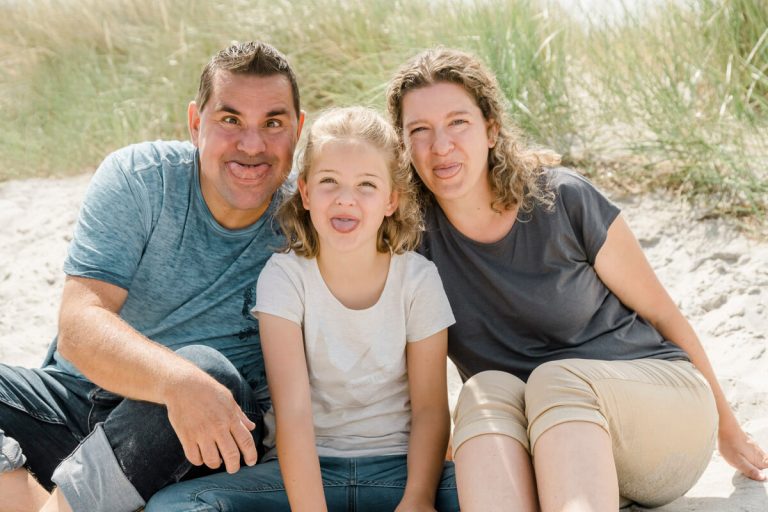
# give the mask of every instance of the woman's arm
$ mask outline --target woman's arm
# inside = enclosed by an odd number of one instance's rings
[[[409,443],[407,484],[403,498],[397,508],[397,512],[414,511],[433,511],[438,484],[441,477],[450,428],[450,421],[447,396],[446,366],[447,356],[447,331],[443,329],[437,333],[420,341],[407,343],[406,354],[412,416]]]
[[[654,326],[664,338],[680,346],[689,356],[692,362],[708,381],[714,395],[719,416],[719,450],[726,461],[750,478],[756,480],[766,480],[760,469],[768,468],[768,456],[740,427],[727,401],[706,354],[694,330],[661,284],[644,255],[639,244],[621,215],[608,228],[606,240],[596,257],[595,270],[602,281],[624,304],[635,311]]]
[[[279,464],[292,511],[327,511],[318,456],[316,450],[308,374],[301,328],[295,322],[273,315],[259,313],[259,326],[269,388],[276,417],[276,440]]]

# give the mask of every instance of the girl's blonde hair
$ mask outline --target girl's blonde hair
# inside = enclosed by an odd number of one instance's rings
[[[549,207],[553,204],[554,195],[539,178],[544,166],[554,166],[560,164],[560,156],[551,150],[535,149],[522,146],[522,136],[513,128],[507,117],[502,94],[494,75],[473,55],[458,50],[437,48],[422,52],[403,65],[391,80],[387,92],[387,106],[392,121],[403,144],[403,132],[402,101],[407,92],[443,82],[458,84],[471,96],[481,111],[485,119],[498,129],[497,139],[488,156],[489,182],[494,198],[490,206],[497,211],[509,210],[518,205],[523,212],[530,212],[536,203]],[[425,193],[423,184],[418,177],[421,194]]]
[[[307,143],[302,151],[298,177],[307,181],[312,164],[317,154],[327,142],[338,140],[353,140],[366,142],[378,150],[384,155],[390,175],[392,190],[397,192],[399,200],[397,209],[391,216],[385,217],[378,231],[377,248],[379,252],[392,252],[398,254],[415,248],[419,241],[422,229],[421,213],[416,198],[415,187],[408,163],[401,150],[398,135],[385,118],[373,109],[362,107],[344,107],[324,111],[314,122],[309,132]],[[319,240],[308,211],[304,208],[298,188],[278,209],[277,218],[287,239],[286,251],[293,250],[299,255],[310,258],[316,257],[319,251]]]

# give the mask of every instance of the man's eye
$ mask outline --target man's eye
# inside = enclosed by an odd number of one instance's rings
[[[224,124],[230,124],[235,125],[239,123],[238,119],[234,116],[225,116],[221,119]]]
[[[277,128],[282,126],[282,122],[279,120],[275,119],[271,119],[266,122],[266,127],[271,128]]]

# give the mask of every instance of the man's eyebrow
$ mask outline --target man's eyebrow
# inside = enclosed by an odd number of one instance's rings
[[[266,117],[278,117],[284,115],[289,115],[289,112],[287,108],[278,108],[267,112]]]
[[[219,112],[227,112],[238,116],[242,115],[241,112],[234,108],[226,104],[217,104],[215,110]]]

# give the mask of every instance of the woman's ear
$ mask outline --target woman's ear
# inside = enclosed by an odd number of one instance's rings
[[[498,123],[494,120],[487,121],[487,126],[488,148],[494,148],[498,140],[499,130],[500,132]]]

